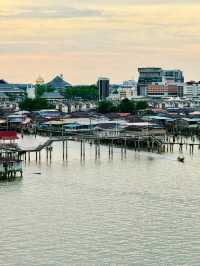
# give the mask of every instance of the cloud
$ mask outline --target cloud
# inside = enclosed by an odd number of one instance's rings
[[[200,39],[199,35],[200,29],[200,22],[199,18],[200,8],[200,1],[190,0],[106,0],[42,0],[38,1],[24,0],[1,0],[0,9],[0,57],[4,56],[8,58],[8,64],[12,64],[12,56],[31,58],[44,55],[49,58],[49,62],[53,65],[56,56],[58,64],[62,60],[63,67],[75,69],[80,73],[79,80],[87,78],[91,75],[104,73],[108,75],[113,70],[113,78],[126,75],[135,69],[142,64],[152,65],[156,64],[160,65],[182,67],[189,69],[188,62],[191,62],[191,73],[193,70],[193,65],[196,65],[196,72],[200,68],[200,64],[196,63],[200,53]],[[50,64],[45,65],[45,59],[43,63],[44,71],[48,71]],[[37,65],[35,60],[34,67],[37,72]],[[88,65],[85,69],[83,65]],[[105,67],[107,72],[103,72]],[[91,70],[93,67],[95,71]]]
[[[103,16],[103,12],[99,10],[89,9],[81,9],[70,7],[65,7],[47,8],[34,7],[30,7],[32,8],[22,8],[12,11],[14,10],[0,10],[0,19],[29,19],[27,20],[36,19],[63,19],[70,18],[99,17]]]

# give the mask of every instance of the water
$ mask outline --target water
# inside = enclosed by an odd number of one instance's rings
[[[54,266],[73,265],[140,265],[144,266],[159,265],[184,265],[191,266],[200,265],[200,188],[199,151],[195,152],[194,156],[187,155],[185,165],[176,161],[176,154],[160,155],[128,151],[126,160],[121,158],[120,149],[115,149],[113,161],[108,159],[108,147],[101,147],[101,161],[95,161],[95,152],[94,147],[86,146],[86,158],[85,163],[80,161],[80,143],[69,142],[69,159],[68,163],[62,161],[61,143],[54,144],[53,160],[52,164],[48,164],[45,159],[45,152],[43,152],[41,164],[37,164],[33,161],[25,165],[24,178],[12,182],[0,183],[0,226],[1,230],[0,241],[0,266],[25,266],[33,265],[42,266],[50,265]],[[35,139],[27,136],[23,141],[24,146],[35,145],[40,142],[44,142],[44,139]],[[41,171],[41,175],[35,174]]]

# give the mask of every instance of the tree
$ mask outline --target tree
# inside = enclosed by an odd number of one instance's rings
[[[43,109],[50,109],[55,107],[51,105],[46,101],[48,100],[40,98],[33,99],[27,98],[22,102],[21,102],[19,106],[21,110],[31,111],[35,111]]]
[[[122,100],[118,106],[119,111],[122,112],[127,113],[131,113],[135,111],[136,105],[135,107],[135,102],[128,99],[123,99],[125,100]]]
[[[145,101],[138,101],[136,104],[136,109],[139,110],[144,110],[148,108],[149,107],[147,102]]]
[[[70,88],[67,88],[64,92],[64,94],[65,98],[69,99],[73,99],[80,98],[84,100],[97,100],[98,98],[98,90],[96,86],[95,85],[92,85],[88,86],[78,86]]]
[[[99,102],[98,107],[98,112],[103,113],[116,112],[117,110],[116,106],[112,103],[114,102],[108,101],[101,101],[103,102]]]
[[[37,97],[41,97],[42,96],[45,91],[46,93],[46,85],[42,85],[38,84],[35,86],[36,90],[36,95]]]
[[[128,113],[134,113],[138,110],[144,110],[148,108],[148,103],[145,101],[141,101],[135,102],[131,100],[127,99],[124,99],[119,103],[115,105],[112,101],[103,101],[99,103],[98,107],[98,111],[101,113],[117,112]]]
[[[36,87],[36,95],[37,97],[41,97],[45,92],[53,92],[55,89],[51,87],[48,87],[48,86],[44,84],[40,85],[42,84],[37,84]]]

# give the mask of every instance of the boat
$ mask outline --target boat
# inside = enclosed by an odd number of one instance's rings
[[[185,161],[184,157],[180,156],[177,158],[178,161],[184,163],[184,159]]]

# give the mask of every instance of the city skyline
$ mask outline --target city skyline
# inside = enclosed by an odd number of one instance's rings
[[[0,22],[1,38],[0,51],[1,55],[0,60],[2,66],[0,73],[1,77],[11,82],[34,82],[40,74],[47,80],[58,73],[63,73],[66,80],[73,84],[80,83],[94,83],[100,75],[110,77],[113,83],[132,78],[137,79],[138,75],[136,68],[146,66],[156,66],[169,69],[182,69],[187,80],[200,80],[199,70],[200,64],[198,60],[200,54],[198,33],[200,29],[199,16],[200,4],[194,0],[189,2],[182,0],[177,1],[151,0],[136,1],[132,0],[117,1],[91,0],[84,1],[77,0],[72,3],[67,0],[43,0],[38,3],[23,0],[19,1],[3,0],[0,5]]]

